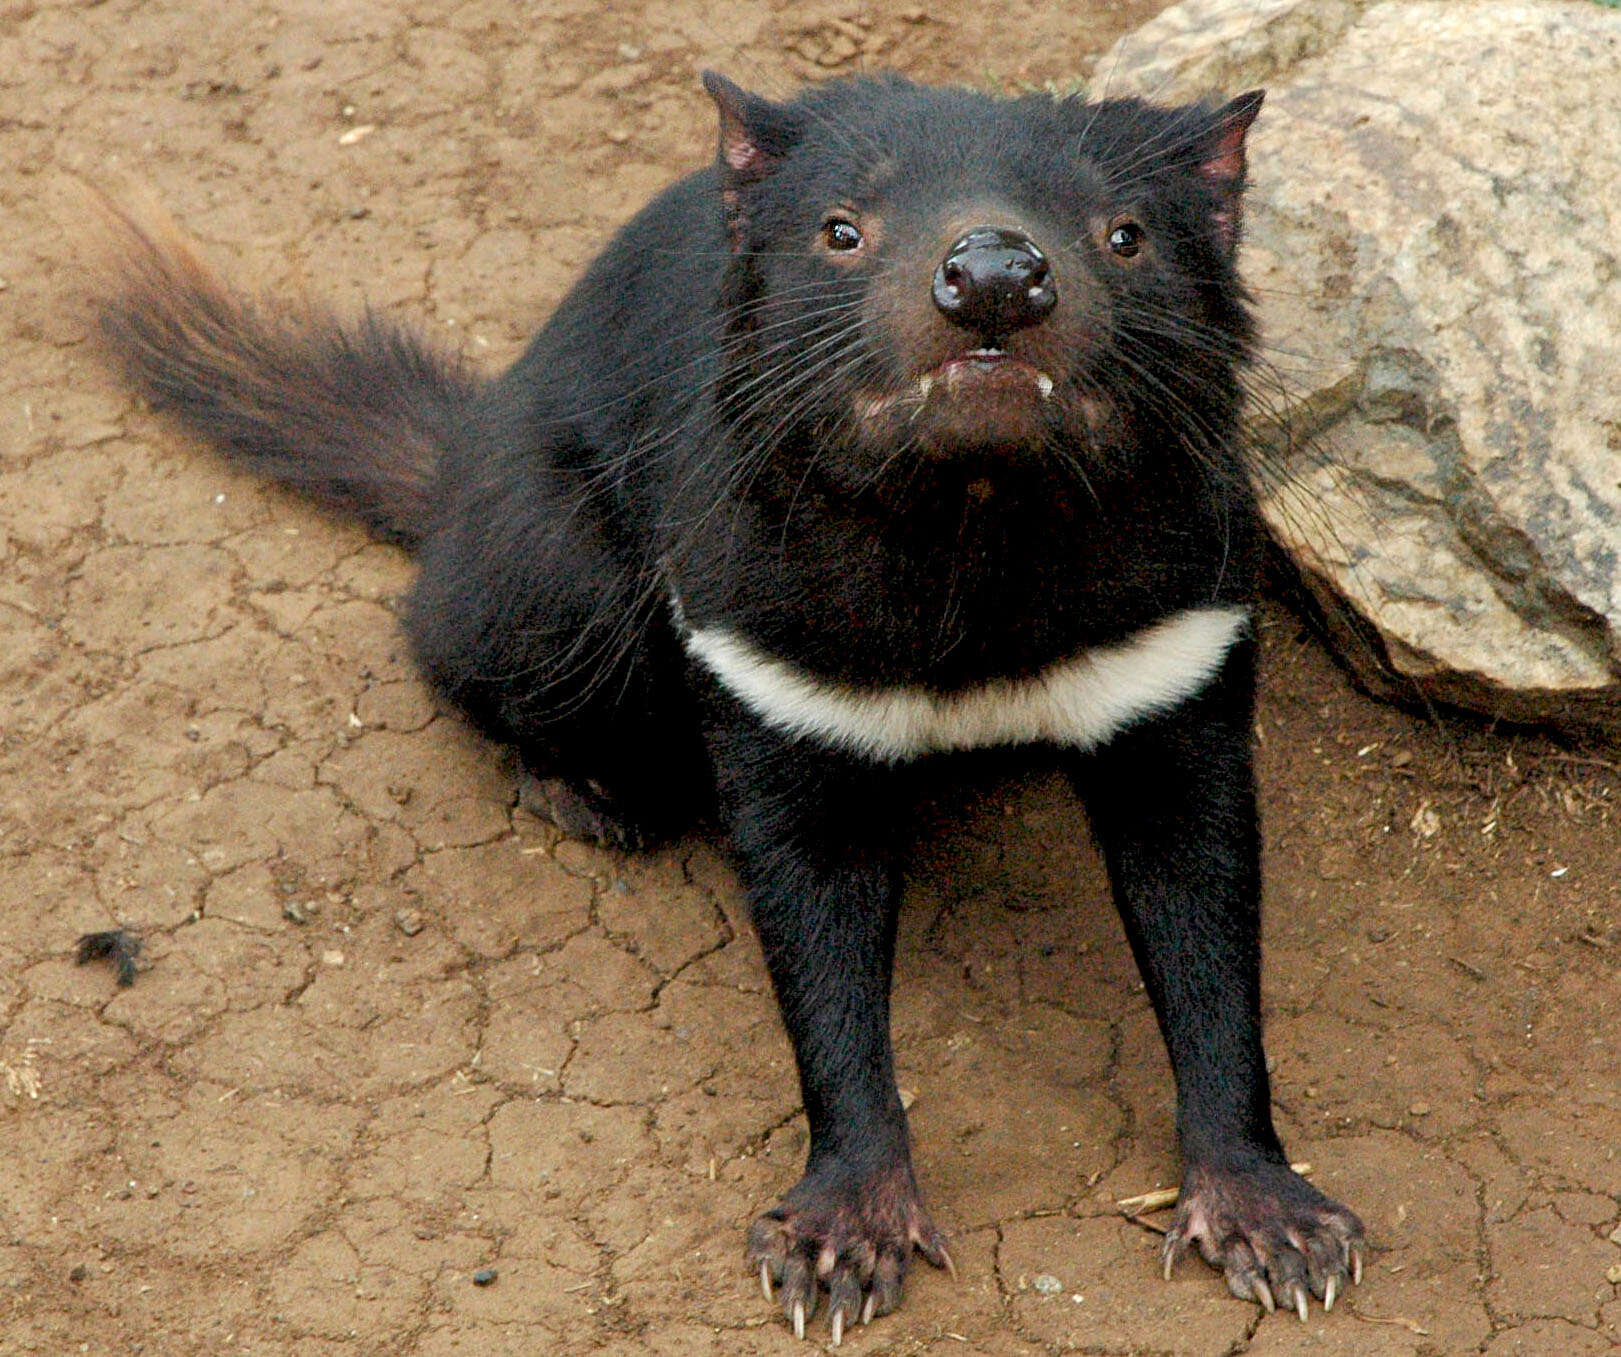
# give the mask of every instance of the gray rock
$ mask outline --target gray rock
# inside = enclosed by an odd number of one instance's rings
[[[1258,297],[1270,368],[1258,383],[1256,427],[1268,452],[1258,476],[1269,526],[1323,607],[1348,661],[1369,685],[1395,695],[1422,695],[1513,719],[1557,721],[1621,732],[1621,11],[1587,0],[1356,3],[1352,0],[1189,0],[1158,17],[1102,61],[1093,91],[1173,98],[1266,85],[1270,96],[1254,135],[1244,271]]]

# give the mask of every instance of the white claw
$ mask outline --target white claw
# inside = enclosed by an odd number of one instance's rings
[[[869,1293],[863,1304],[860,1319],[861,1324],[865,1326],[870,1323],[875,1313],[876,1301],[876,1293]]]
[[[1275,1312],[1276,1304],[1268,1283],[1262,1278],[1257,1277],[1252,1285],[1255,1297],[1269,1314]]]
[[[804,1340],[805,1335],[806,1316],[803,1301],[795,1301],[792,1310],[792,1326],[796,1339]]]
[[[1360,1285],[1362,1281],[1363,1271],[1363,1260],[1361,1251],[1357,1249],[1352,1249],[1352,1276],[1353,1284]]]
[[[1172,1276],[1175,1259],[1173,1251],[1168,1247],[1162,1251],[1162,1274],[1165,1281],[1169,1282]]]
[[[1054,385],[1052,378],[1044,373],[1038,372],[1035,379],[1042,399],[1050,399]]]
[[[1303,1287],[1297,1284],[1294,1289],[1295,1307],[1302,1324],[1308,1321],[1308,1307],[1306,1293]]]
[[[1323,1305],[1325,1312],[1332,1311],[1336,1297],[1338,1284],[1337,1277],[1331,1277],[1326,1281]]]
[[[768,1262],[761,1261],[759,1272],[759,1278],[762,1291],[766,1300],[770,1302],[773,1298],[773,1288],[770,1275]]]
[[[844,1328],[844,1313],[842,1307],[834,1309],[831,1321],[831,1341],[833,1347],[841,1346]]]

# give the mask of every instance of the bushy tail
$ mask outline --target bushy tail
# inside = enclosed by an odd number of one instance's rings
[[[457,360],[431,351],[421,339],[368,311],[351,326],[319,313],[267,309],[240,298],[209,269],[177,226],[159,210],[143,206],[139,214],[96,194],[106,230],[110,286],[99,310],[103,336],[135,389],[240,464],[358,517],[381,536],[409,547],[420,541],[429,520],[436,462],[465,420],[478,391],[475,381]]]

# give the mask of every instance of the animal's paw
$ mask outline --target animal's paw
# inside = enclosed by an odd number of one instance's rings
[[[933,1265],[956,1274],[944,1237],[923,1209],[910,1168],[904,1162],[874,1173],[858,1173],[835,1165],[810,1172],[776,1206],[756,1220],[748,1232],[747,1256],[768,1299],[776,1298],[797,1336],[802,1338],[821,1297],[825,1296],[832,1343],[839,1346],[846,1328],[894,1310],[900,1302],[904,1278],[914,1249]]]
[[[602,848],[636,851],[646,846],[647,837],[642,827],[604,787],[592,780],[575,782],[559,778],[541,778],[526,773],[519,783],[519,805],[537,816],[551,821],[566,838],[591,844]]]
[[[1236,1168],[1194,1164],[1185,1169],[1178,1206],[1165,1239],[1162,1257],[1167,1280],[1178,1258],[1193,1244],[1210,1264],[1223,1271],[1229,1288],[1240,1298],[1256,1300],[1270,1312],[1281,1303],[1306,1319],[1308,1292],[1330,1309],[1348,1282],[1361,1282],[1365,1231],[1357,1215],[1323,1195],[1283,1163],[1259,1162]]]

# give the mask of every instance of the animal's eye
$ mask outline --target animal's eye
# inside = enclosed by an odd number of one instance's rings
[[[1136,256],[1141,250],[1145,235],[1140,225],[1128,219],[1115,222],[1108,235],[1108,245],[1112,253],[1118,257],[1129,258]]]
[[[829,218],[823,223],[822,232],[824,241],[830,250],[838,252],[849,252],[860,248],[864,242],[864,237],[856,225],[844,217],[834,216]]]

